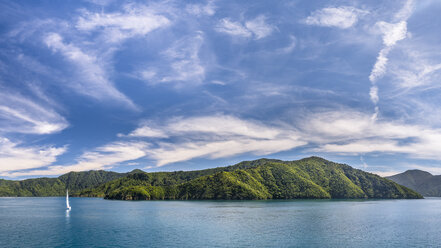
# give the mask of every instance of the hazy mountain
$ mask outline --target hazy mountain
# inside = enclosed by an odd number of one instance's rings
[[[403,185],[416,191],[424,196],[441,196],[441,175],[433,175],[428,172],[420,170],[409,170],[402,173],[392,176],[386,178],[392,180],[397,183]]]

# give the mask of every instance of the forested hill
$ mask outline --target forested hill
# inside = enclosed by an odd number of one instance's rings
[[[66,194],[66,189],[69,189],[70,195],[79,195],[82,190],[90,188],[94,188],[107,182],[113,180],[133,174],[145,174],[142,170],[136,169],[127,173],[122,173],[100,170],[96,171],[70,172],[60,176],[57,178],[39,178],[17,181],[0,179],[0,197],[13,196],[62,196]],[[218,172],[251,167],[270,160],[262,159],[262,160],[247,162],[243,162],[233,166],[209,169],[199,171],[155,173],[149,173],[149,174],[158,176],[175,174],[183,178],[178,182],[183,182],[189,179],[204,175],[209,175]],[[171,176],[168,178],[172,178],[175,176]]]
[[[251,161],[245,161],[232,166],[193,171],[160,172],[148,173],[138,170],[127,173],[120,173],[104,171],[71,172],[56,178],[41,178],[18,181],[0,180],[0,196],[63,196],[67,187],[72,196],[97,197],[103,197],[107,199],[134,200],[152,200],[227,199],[321,199],[334,198],[338,199],[355,198],[385,198],[389,199],[412,198],[422,198],[422,196],[414,191],[389,180],[351,167],[347,165],[335,163],[316,157],[312,157],[294,161],[285,161],[270,159],[262,159]]]
[[[39,178],[16,181],[0,179],[0,196],[61,196],[66,194],[66,188],[72,193],[79,192],[84,189],[98,186],[106,182],[122,177],[126,176],[130,173],[119,173],[100,170],[98,171],[70,172],[57,178]],[[136,170],[135,172],[140,172],[140,170]]]
[[[428,172],[420,170],[409,170],[407,171],[393,176],[387,177],[387,178],[395,182],[410,188],[425,196],[437,197],[441,197],[441,175],[433,175]]]
[[[333,198],[337,199],[360,198],[380,198],[387,199],[422,198],[422,196],[414,191],[382,177],[353,168],[347,165],[335,163],[316,157],[312,157],[295,161],[286,161],[262,159],[253,161],[246,161],[232,166],[196,171],[189,171],[146,173],[133,173],[124,177],[105,183],[97,187],[80,192],[80,196],[96,196],[108,199],[133,200],[162,200],[167,199],[172,200],[176,199],[181,200],[223,199],[227,200],[256,199],[322,199]]]

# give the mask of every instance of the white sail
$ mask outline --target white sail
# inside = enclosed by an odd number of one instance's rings
[[[70,210],[71,208],[70,204],[69,206],[69,202],[68,189],[66,192],[66,206],[67,210]]]

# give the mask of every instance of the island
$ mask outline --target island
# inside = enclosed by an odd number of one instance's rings
[[[345,164],[335,163],[319,157],[310,157],[304,159],[292,161],[285,161],[273,159],[260,159],[252,161],[245,161],[231,166],[192,171],[158,172],[148,173],[140,170],[136,170],[126,173],[120,173],[104,171],[70,172],[57,178],[39,178],[20,181],[0,180],[0,196],[62,196],[68,188],[72,196],[89,197],[102,197],[106,199],[121,200],[255,200],[278,199],[419,199],[423,196],[413,190],[382,177],[357,169]]]

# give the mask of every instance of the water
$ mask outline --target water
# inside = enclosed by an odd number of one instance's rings
[[[51,198],[0,198],[0,247],[437,247],[441,247],[441,198],[430,198],[422,200],[337,201],[326,200],[266,201],[144,201],[134,202],[105,200],[97,198],[70,198],[72,209],[69,213],[65,209],[65,197]]]

